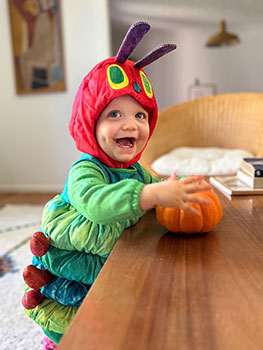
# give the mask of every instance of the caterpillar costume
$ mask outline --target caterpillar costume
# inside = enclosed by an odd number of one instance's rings
[[[128,31],[116,56],[105,60],[96,65],[84,78],[75,97],[69,128],[77,147],[84,155],[72,166],[63,192],[47,203],[43,211],[42,226],[39,232],[34,233],[30,242],[30,246],[33,256],[32,264],[24,269],[23,276],[26,284],[22,301],[26,314],[41,326],[46,336],[57,344],[70,323],[124,229],[136,223],[144,213],[139,207],[139,196],[144,184],[158,181],[149,174],[137,163],[143,150],[127,163],[121,163],[110,158],[98,145],[95,135],[96,122],[104,108],[115,98],[125,95],[129,95],[136,99],[148,113],[150,130],[149,139],[153,132],[157,119],[157,105],[151,83],[142,68],[176,48],[174,44],[165,44],[155,49],[135,63],[127,59],[131,53],[150,28],[149,23],[139,22],[132,25]],[[88,186],[83,186],[88,181]]]

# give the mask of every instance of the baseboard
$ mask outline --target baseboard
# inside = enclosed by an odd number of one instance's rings
[[[64,185],[58,184],[5,184],[0,184],[0,192],[4,193],[11,192],[9,193],[16,192],[28,192],[51,193],[60,193],[63,191]]]

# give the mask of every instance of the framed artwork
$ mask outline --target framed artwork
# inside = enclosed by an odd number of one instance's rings
[[[212,95],[216,94],[216,85],[213,83],[209,83],[201,84],[199,81],[199,79],[196,79],[194,83],[195,84],[190,85],[188,91],[188,99],[190,100],[195,99],[201,97]]]
[[[47,92],[62,91],[66,90],[63,51],[62,33],[61,22],[61,9],[59,0],[8,0],[11,32],[13,51],[13,56],[15,71],[16,90],[18,94],[40,93]]]

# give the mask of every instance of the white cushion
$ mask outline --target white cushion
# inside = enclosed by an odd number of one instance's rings
[[[151,166],[154,171],[159,174],[168,176],[175,172],[178,175],[204,175],[208,176],[215,175],[235,174],[240,167],[242,159],[246,157],[254,157],[250,152],[240,149],[229,149],[213,147],[204,148],[190,147],[179,147],[156,159]]]

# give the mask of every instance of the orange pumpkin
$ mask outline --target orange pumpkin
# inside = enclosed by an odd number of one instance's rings
[[[189,203],[199,211],[200,215],[198,216],[180,209],[176,208],[168,208],[160,206],[156,206],[156,216],[158,221],[161,226],[165,228],[169,231],[177,233],[202,233],[210,231],[218,224],[222,217],[223,209],[222,211],[222,206],[216,194],[212,190],[208,191],[203,191],[197,192],[193,195],[207,199],[210,201],[210,205],[204,205],[196,203]]]

